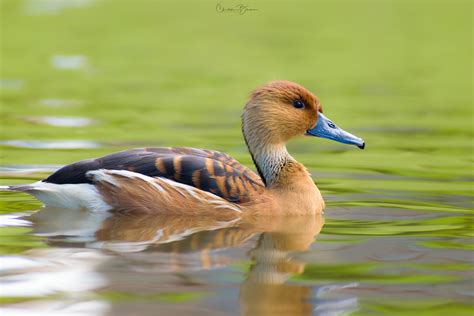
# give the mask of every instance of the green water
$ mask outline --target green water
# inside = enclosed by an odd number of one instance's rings
[[[292,155],[309,168],[327,203],[324,219],[310,227],[298,222],[294,225],[315,242],[297,246],[295,232],[270,233],[264,229],[217,227],[215,223],[180,223],[167,219],[88,219],[86,214],[70,214],[45,210],[35,213],[42,206],[27,195],[1,192],[0,199],[3,226],[0,230],[0,251],[6,256],[0,259],[2,307],[27,313],[60,313],[73,307],[88,315],[230,315],[334,315],[471,315],[474,287],[472,266],[473,204],[472,26],[474,5],[469,1],[369,1],[245,2],[257,11],[216,13],[216,3],[231,7],[238,3],[206,1],[52,1],[25,1],[1,0],[1,50],[0,88],[1,98],[0,184],[28,183],[42,178],[60,165],[128,148],[147,146],[187,146],[216,149],[230,154],[246,165],[252,165],[240,133],[240,113],[250,90],[271,79],[286,79],[301,83],[319,96],[326,115],[343,128],[365,139],[368,147],[363,151],[320,139],[297,139],[288,146]],[[161,243],[156,233],[167,227],[164,222],[184,230],[196,225],[200,228],[177,241]],[[73,231],[70,226],[83,222],[89,231]],[[81,120],[63,121],[44,117],[75,117]]]

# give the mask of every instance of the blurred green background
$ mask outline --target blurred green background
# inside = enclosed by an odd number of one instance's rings
[[[472,1],[347,1],[245,2],[249,7],[259,9],[242,14],[216,12],[216,3],[232,8],[236,3],[225,1],[188,1],[114,0],[30,1],[1,0],[1,79],[8,80],[1,90],[2,129],[0,137],[5,140],[93,140],[127,148],[134,145],[196,146],[224,150],[249,163],[240,132],[240,114],[249,92],[257,86],[274,79],[286,79],[301,83],[320,97],[328,116],[342,127],[363,137],[368,144],[365,153],[324,140],[304,139],[292,143],[292,153],[306,164],[331,169],[368,169],[400,174],[430,173],[434,176],[466,176],[472,157]],[[105,148],[90,150],[63,151],[33,150],[7,147],[2,150],[2,164],[19,163],[64,163],[110,151]],[[95,124],[78,128],[50,126],[33,121],[40,116],[75,116],[95,119]],[[83,64],[76,69],[55,69],[51,59],[58,56],[82,56]],[[77,100],[72,106],[48,107],[41,103],[46,99]],[[324,149],[338,151],[339,155],[321,155],[317,153]],[[12,87],[11,80],[21,80],[21,88]]]
[[[319,96],[327,116],[343,128],[365,139],[366,151],[326,140],[302,138],[289,143],[290,153],[310,169],[328,204],[327,219],[317,245],[341,236],[348,244],[388,237],[406,245],[429,248],[433,256],[424,265],[406,264],[402,279],[384,274],[385,263],[367,258],[370,274],[354,274],[351,268],[335,268],[328,274],[332,281],[396,283],[403,287],[397,297],[369,298],[362,301],[360,316],[371,310],[378,314],[443,315],[448,312],[470,316],[472,309],[462,289],[471,288],[464,277],[473,271],[462,260],[449,266],[444,261],[456,250],[466,258],[472,242],[473,152],[472,74],[473,68],[473,1],[388,0],[364,1],[245,1],[245,5],[256,10],[242,13],[216,11],[216,5],[234,9],[235,1],[79,0],[1,0],[0,134],[0,165],[60,165],[128,148],[147,146],[191,146],[225,151],[247,165],[252,165],[240,132],[240,114],[250,91],[269,80],[284,79],[300,83]],[[46,246],[25,227],[8,227],[1,230],[3,252],[18,253],[28,249]],[[1,213],[33,209],[40,204],[25,195],[1,193]],[[430,291],[435,285],[445,289],[429,299],[407,302],[414,288],[410,284]],[[14,175],[5,172],[0,174],[0,184],[31,182],[45,174]],[[311,284],[319,283],[322,276],[309,267],[299,280]],[[73,148],[59,150],[56,142],[73,140],[87,143],[71,143]],[[433,275],[450,281],[431,280],[425,275]]]

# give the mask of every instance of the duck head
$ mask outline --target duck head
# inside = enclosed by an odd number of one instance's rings
[[[286,149],[286,144],[291,138],[304,135],[322,137],[349,144],[355,145],[362,149],[366,146],[363,140],[339,128],[330,120],[322,114],[322,107],[316,96],[300,85],[287,81],[273,81],[255,90],[251,95],[245,107],[242,117],[242,129],[245,140],[255,164],[264,184],[268,187],[283,183],[289,188],[288,181],[298,181],[297,170],[305,174],[308,182],[312,182],[303,166],[292,168],[296,162]]]
[[[356,146],[363,150],[366,144],[362,139],[343,130],[336,125],[322,113],[322,107],[317,97],[305,88],[295,83],[287,81],[273,81],[253,91],[245,107],[242,118],[243,128],[243,133],[250,148],[260,146],[253,144],[257,140],[260,144],[271,145],[285,144],[291,138],[302,135],[321,137]]]

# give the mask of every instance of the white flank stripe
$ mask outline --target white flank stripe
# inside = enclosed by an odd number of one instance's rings
[[[160,180],[161,180],[176,188],[184,189],[188,194],[196,198],[199,198],[196,193],[195,191],[199,189],[197,189],[188,185],[177,182],[166,178],[161,178],[160,176]],[[204,192],[203,190],[202,192]]]
[[[88,176],[92,176],[93,180],[99,182],[104,181],[112,184],[116,186],[120,185],[114,177],[116,175],[123,176],[129,178],[137,178],[142,180],[148,183],[154,187],[161,192],[166,192],[163,187],[158,184],[155,178],[150,177],[142,174],[125,170],[115,170],[102,169],[98,170],[86,172]]]
[[[230,204],[226,204],[228,205],[221,205],[215,206],[216,210],[218,208],[224,208],[233,210],[239,213],[243,212],[238,208]]]

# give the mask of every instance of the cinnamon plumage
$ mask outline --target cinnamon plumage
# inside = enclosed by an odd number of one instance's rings
[[[363,140],[339,128],[322,113],[322,107],[317,97],[302,86],[288,81],[274,81],[256,89],[250,96],[242,116],[242,130],[245,141],[257,169],[257,174],[231,157],[218,151],[179,147],[173,148],[142,148],[123,151],[99,158],[81,161],[65,166],[43,180],[32,184],[11,186],[6,189],[32,194],[49,206],[72,208],[86,208],[94,210],[119,210],[152,213],[198,215],[207,215],[224,218],[246,214],[276,215],[281,214],[312,214],[321,212],[324,207],[324,201],[306,168],[287,152],[286,143],[294,137],[305,135],[322,137],[364,148],[365,144]]]

